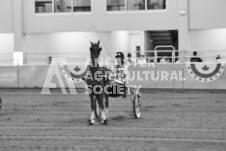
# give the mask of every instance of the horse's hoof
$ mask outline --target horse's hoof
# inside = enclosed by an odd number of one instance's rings
[[[88,125],[93,125],[94,124],[94,120],[88,120]]]
[[[102,120],[102,125],[108,125],[107,120]]]

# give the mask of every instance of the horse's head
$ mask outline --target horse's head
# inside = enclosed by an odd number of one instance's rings
[[[90,46],[91,55],[91,59],[94,60],[99,58],[100,53],[102,49],[102,47],[100,47],[99,43],[100,45],[100,41],[96,42],[98,43],[92,43],[91,41],[91,48]]]

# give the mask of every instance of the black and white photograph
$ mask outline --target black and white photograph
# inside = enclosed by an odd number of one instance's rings
[[[226,151],[226,19],[226,0],[0,0],[0,151]]]

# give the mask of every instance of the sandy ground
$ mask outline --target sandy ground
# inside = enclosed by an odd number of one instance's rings
[[[109,126],[102,126],[97,120],[94,126],[87,126],[87,121],[90,115],[90,102],[88,96],[82,91],[75,95],[69,94],[64,94],[59,90],[52,90],[52,95],[42,95],[40,89],[1,89],[0,94],[3,104],[0,114],[0,151],[84,151],[100,150],[105,151],[140,151],[144,150],[149,151],[226,151],[226,91],[162,90],[156,90],[142,91],[142,114],[140,119],[134,119],[132,112],[132,102],[128,96],[126,99],[121,98],[110,99],[109,120]]]

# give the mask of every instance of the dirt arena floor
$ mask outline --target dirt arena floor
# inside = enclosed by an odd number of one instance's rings
[[[110,99],[109,120],[109,126],[102,126],[98,121],[92,126],[87,126],[87,121],[90,115],[90,102],[88,97],[82,90],[77,94],[64,94],[59,90],[52,90],[52,95],[42,95],[40,89],[0,89],[0,96],[3,102],[2,108],[0,111],[0,151],[94,151],[157,151],[226,151],[226,91],[181,90],[142,90],[142,114],[140,119],[134,119],[132,112],[132,102],[128,96],[126,99],[121,98]]]

